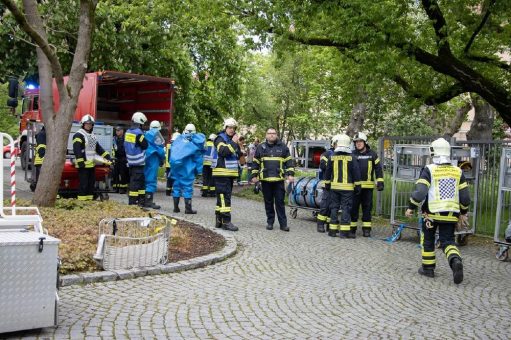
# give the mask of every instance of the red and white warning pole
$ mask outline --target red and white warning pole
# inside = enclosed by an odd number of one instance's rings
[[[3,145],[4,138],[9,140],[10,150],[11,155],[10,164],[10,173],[11,179],[10,177],[11,195],[11,203],[12,215],[16,215],[16,210],[15,208],[16,204],[16,200],[15,196],[16,194],[15,183],[16,185],[15,176],[15,160],[16,154],[14,146],[14,141],[12,137],[8,134],[0,132],[0,146],[3,150]],[[3,190],[0,190],[0,216],[5,217],[4,209],[3,204]],[[3,181],[4,183],[3,176],[4,176],[3,165],[2,165],[0,173],[0,183],[3,188]]]
[[[16,154],[13,141],[11,141],[10,148],[11,152],[10,167],[11,181],[10,179],[11,187],[11,200],[12,214],[15,215],[16,209],[14,209],[16,206],[16,185],[15,168],[15,164]]]

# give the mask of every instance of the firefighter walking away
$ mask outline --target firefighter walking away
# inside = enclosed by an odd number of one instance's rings
[[[409,207],[404,214],[408,217],[412,217],[414,211],[422,204],[422,212],[424,219],[421,235],[422,257],[422,265],[419,269],[419,274],[429,277],[434,277],[434,271],[436,266],[435,247],[435,236],[438,228],[440,246],[447,258],[450,267],[453,273],[453,280],[456,285],[463,281],[463,267],[460,252],[455,243],[455,227],[459,219],[466,219],[470,202],[469,188],[461,169],[452,165],[450,158],[450,145],[444,138],[439,138],[431,143],[433,162],[425,167],[416,183],[415,189],[410,198]]]
[[[358,161],[361,179],[361,190],[360,195],[355,195],[351,212],[351,232],[356,232],[358,225],[360,206],[362,209],[362,229],[364,237],[370,237],[372,225],[372,215],[371,215],[373,200],[373,191],[375,187],[375,179],[376,183],[377,191],[382,191],[384,187],[383,173],[380,161],[375,151],[371,149],[367,142],[367,136],[363,133],[359,132],[354,136],[353,140],[355,147],[353,154],[354,159]]]
[[[147,121],[147,117],[141,112],[135,112],[132,117],[132,126],[126,131],[124,144],[129,170],[130,179],[128,195],[129,197],[129,205],[134,205],[138,204],[141,208],[145,206],[145,178],[144,174],[145,160],[145,151],[148,147],[148,143],[145,139],[144,134],[141,128]]]
[[[360,194],[360,172],[358,166],[358,162],[352,157],[350,147],[351,141],[350,137],[345,134],[341,134],[336,137],[334,142],[336,146],[333,154],[329,157],[325,175],[325,190],[330,190],[330,215],[329,236],[335,237],[337,230],[340,230],[340,238],[356,238],[356,233],[350,230],[351,210],[354,195]],[[340,208],[342,210],[341,221],[338,220],[338,212]]]

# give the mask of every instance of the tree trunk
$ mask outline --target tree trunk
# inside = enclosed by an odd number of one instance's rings
[[[467,112],[468,113],[472,107],[472,106],[470,102],[466,102],[464,105],[456,110],[456,114],[452,121],[448,125],[444,130],[444,131],[443,135],[447,135],[451,137],[460,130],[461,126],[465,120],[467,116]]]
[[[350,119],[350,122],[346,130],[346,134],[352,138],[357,132],[361,132],[364,127],[364,123],[367,110],[366,104],[363,100],[359,100],[359,102],[354,105]],[[365,95],[360,97],[361,99],[366,97]]]
[[[493,107],[487,102],[478,96],[472,96],[472,99],[475,111],[474,119],[471,125],[471,127],[467,135],[467,140],[484,140],[489,141],[493,140],[493,135],[492,135],[495,116],[495,111]]]
[[[90,54],[92,35],[94,24],[94,13],[98,0],[80,0],[79,26],[77,44],[70,73],[67,84],[64,84],[60,62],[48,42],[44,24],[35,0],[23,0],[25,13],[22,13],[14,2],[9,0],[2,0],[8,7],[23,30],[38,44],[37,57],[40,81],[40,105],[42,113],[42,119],[46,129],[47,137],[47,150],[33,201],[37,206],[53,206],[60,184],[62,171],[64,166],[68,137],[87,66],[88,59]],[[53,79],[57,86],[60,105],[58,112],[54,112],[53,107],[54,100],[53,95]]]

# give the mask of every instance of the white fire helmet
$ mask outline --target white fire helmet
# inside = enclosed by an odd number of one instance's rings
[[[443,138],[438,138],[440,139],[437,139],[431,143],[432,155],[434,157],[445,157],[449,158],[451,154],[451,147],[448,141]]]
[[[359,132],[357,133],[356,133],[353,139],[353,142],[362,141],[364,141],[366,144],[368,139],[366,135],[367,134],[361,133],[363,132]]]
[[[147,117],[141,112],[135,112],[132,117],[132,122],[143,125],[144,124],[147,122]]]
[[[89,123],[94,124],[95,122],[94,118],[89,114],[84,115],[81,119],[80,122],[82,125],[86,123]]]
[[[161,130],[161,125],[159,121],[155,120],[150,123],[150,127],[151,129],[155,128],[159,130]]]
[[[183,133],[187,134],[196,133],[196,129],[194,125],[195,124],[190,123],[188,124],[187,124],[183,132]]]
[[[237,127],[238,125],[237,121],[233,118],[228,118],[224,120],[224,124],[223,125],[225,130],[228,127]]]
[[[335,135],[332,139],[332,142],[335,147],[335,151],[339,151],[349,153],[351,153],[351,149],[350,147],[351,143],[351,139],[348,135],[344,134],[337,134],[339,135]]]

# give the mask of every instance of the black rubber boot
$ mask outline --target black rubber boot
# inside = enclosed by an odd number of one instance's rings
[[[267,230],[273,230],[273,224],[267,224],[266,229]]]
[[[336,230],[329,230],[328,232],[328,236],[332,237],[336,237],[337,235],[337,234]]]
[[[234,226],[231,222],[225,222],[227,223],[223,223],[222,227],[224,230],[233,231],[238,231],[238,227]]]
[[[453,272],[453,280],[455,284],[460,284],[463,280],[464,276],[463,271],[463,267],[462,262],[460,257],[454,256],[450,262],[450,266]]]
[[[119,194],[126,194],[127,193],[127,189],[125,188],[120,188],[119,190]]]
[[[317,225],[317,232],[324,233],[325,231],[325,227],[323,222],[318,222]]]
[[[288,226],[287,225],[285,226],[280,226],[280,230],[282,231],[289,232],[290,230]]]
[[[165,194],[167,196],[171,196],[172,192],[172,189],[166,189]]]
[[[173,197],[174,207],[173,212],[175,213],[179,213],[180,211],[179,207],[180,197]]]
[[[371,235],[371,228],[366,228],[368,227],[364,228],[364,226],[362,229],[363,233],[363,237],[370,237]]]
[[[145,194],[141,195],[139,193],[138,198],[138,205],[143,208],[147,207],[145,205]]]
[[[348,234],[348,238],[353,239],[357,238],[356,237],[356,232],[357,228],[355,226],[354,228],[350,228],[350,230]]]
[[[147,193],[146,196],[145,207],[155,209],[160,209],[161,207],[153,202],[154,194],[155,193]]]
[[[222,228],[222,222],[218,212],[216,212],[215,215],[215,228]]]
[[[427,277],[434,278],[434,269],[430,268],[425,268],[422,266],[421,266],[418,271],[419,274]]]
[[[138,196],[129,196],[129,205],[137,205],[138,201]]]
[[[185,214],[196,214],[197,212],[197,211],[192,209],[192,199],[185,199]]]
[[[202,190],[201,197],[208,197],[208,192],[206,190]]]
[[[344,239],[351,238],[349,237],[350,233],[349,231],[340,231],[340,234],[339,235],[341,239]]]

